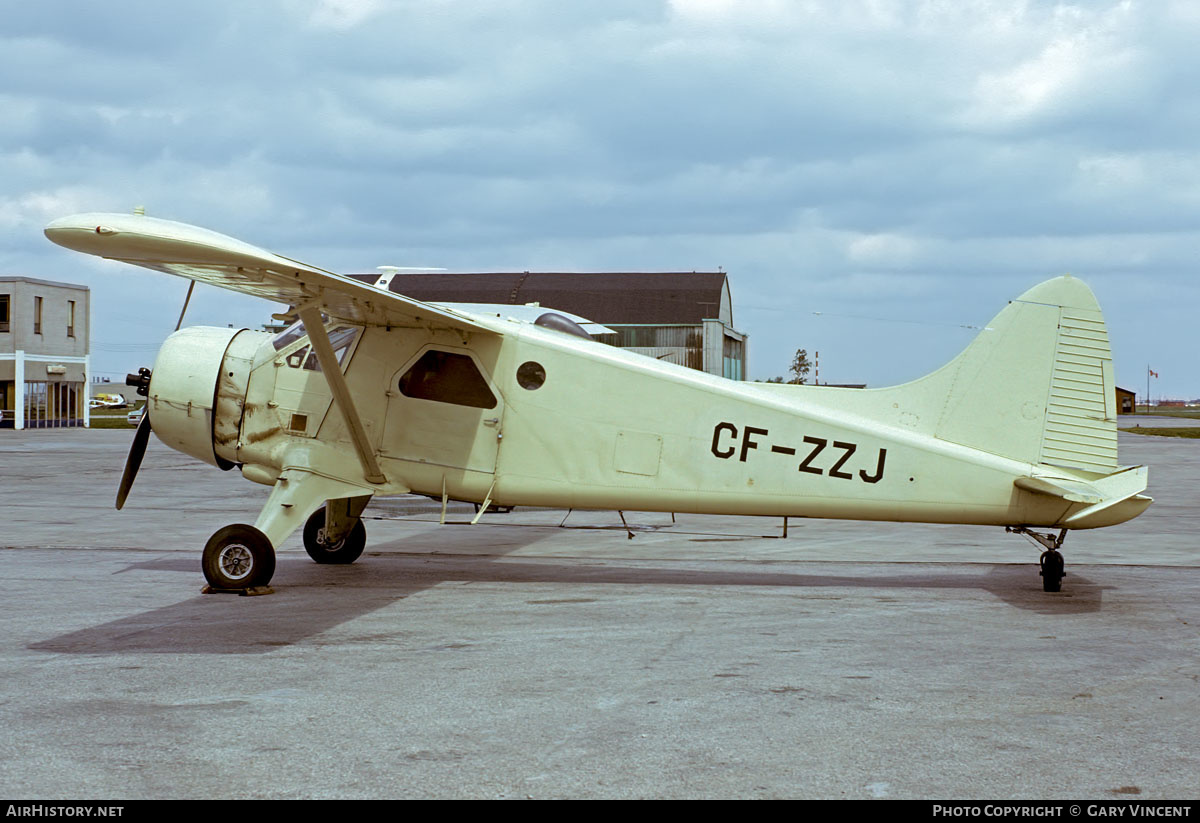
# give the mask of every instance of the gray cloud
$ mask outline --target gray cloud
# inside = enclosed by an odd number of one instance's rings
[[[1153,363],[1168,394],[1200,395],[1200,375],[1186,326],[1200,221],[1200,160],[1192,140],[1200,121],[1200,61],[1193,55],[1200,19],[1190,3],[894,2],[788,3],[771,0],[686,0],[595,4],[290,0],[256,4],[115,2],[98,6],[64,1],[14,5],[0,37],[0,269],[93,284],[98,325],[117,318],[117,334],[153,343],[162,330],[137,320],[159,296],[146,284],[69,256],[40,237],[45,221],[72,211],[148,207],[153,214],[208,226],[336,270],[367,270],[381,263],[465,268],[728,269],[736,298],[739,323],[752,334],[752,375],[781,374],[793,349],[823,340],[823,377],[884,384],[924,367],[966,342],[958,323],[979,323],[1034,281],[1068,270],[1089,278],[1108,307],[1122,380]],[[98,351],[97,369],[119,372],[137,365]]]

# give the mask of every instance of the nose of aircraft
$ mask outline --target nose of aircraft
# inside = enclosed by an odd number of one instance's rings
[[[221,365],[229,343],[242,330],[216,327],[188,327],[174,333],[164,341],[155,362],[150,383],[147,403],[155,434],[167,446],[213,465],[221,465],[215,452],[213,439],[214,407]]]

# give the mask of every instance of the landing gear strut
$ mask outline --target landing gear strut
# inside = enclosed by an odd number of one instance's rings
[[[352,564],[361,554],[365,548],[366,534],[360,515],[369,497],[329,500],[310,516],[303,529],[303,540],[306,551],[315,562],[322,564]]]
[[[1043,591],[1048,592],[1060,592],[1062,578],[1066,576],[1064,560],[1062,554],[1058,551],[1065,539],[1067,529],[1061,529],[1058,535],[1039,533],[1023,527],[1006,527],[1007,532],[1023,534],[1045,548],[1039,560],[1040,574],[1043,580]]]

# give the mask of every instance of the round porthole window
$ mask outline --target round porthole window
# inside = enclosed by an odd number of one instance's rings
[[[533,361],[527,361],[518,368],[516,373],[518,385],[528,390],[535,390],[539,388],[544,384],[546,377],[545,368],[540,364]]]

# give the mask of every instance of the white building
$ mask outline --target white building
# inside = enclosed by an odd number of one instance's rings
[[[89,425],[88,386],[90,379],[90,290],[84,286],[22,277],[0,276],[0,428],[17,429]]]

